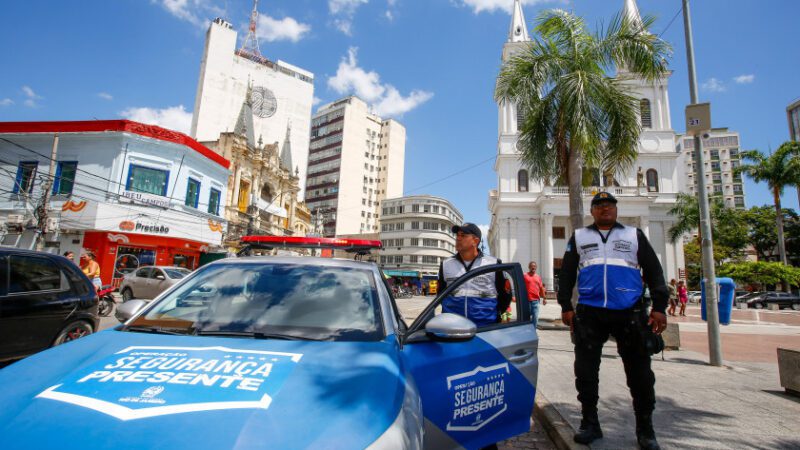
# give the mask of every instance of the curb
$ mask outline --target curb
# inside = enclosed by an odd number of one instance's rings
[[[591,448],[574,442],[573,437],[576,431],[569,423],[547,399],[542,393],[537,391],[537,394],[534,409],[534,416],[541,424],[548,436],[559,450],[585,450]]]

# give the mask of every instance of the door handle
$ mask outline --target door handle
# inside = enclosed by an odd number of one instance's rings
[[[534,352],[525,350],[518,350],[514,355],[507,358],[510,362],[515,363],[521,363],[526,361],[534,356]]]

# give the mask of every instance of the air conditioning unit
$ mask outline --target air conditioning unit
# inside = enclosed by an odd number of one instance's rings
[[[24,215],[18,214],[9,214],[7,217],[7,224],[12,225],[20,225],[23,223],[24,219]]]

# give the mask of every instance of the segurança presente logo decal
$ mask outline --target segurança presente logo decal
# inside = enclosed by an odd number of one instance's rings
[[[301,358],[303,354],[233,349],[225,347],[187,347],[131,346],[107,357],[40,393],[37,397],[69,403],[101,412],[122,420],[131,420],[172,414],[216,410],[251,408],[266,409]]]
[[[446,428],[449,431],[476,431],[496,418],[509,408],[505,401],[506,376],[510,373],[508,362],[487,367],[478,366],[474,370],[447,377],[447,386],[453,400],[452,414]]]

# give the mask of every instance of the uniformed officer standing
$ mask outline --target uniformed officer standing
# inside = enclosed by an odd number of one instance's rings
[[[455,291],[442,301],[442,311],[461,315],[471,320],[478,326],[482,326],[497,323],[499,315],[507,309],[510,303],[511,297],[505,288],[505,280],[501,272],[495,272],[474,277],[463,284]],[[469,271],[481,267],[501,263],[498,259],[483,254],[478,247],[481,239],[481,231],[475,224],[465,223],[460,226],[453,226],[452,231],[456,236],[456,254],[446,259],[441,263],[438,276],[438,288],[441,293],[446,289],[448,285]]]
[[[599,368],[602,348],[610,334],[616,339],[618,352],[622,359],[636,417],[636,436],[640,447],[646,449],[659,449],[652,425],[652,413],[655,406],[654,378],[650,358],[653,333],[660,334],[666,327],[666,310],[668,293],[660,262],[642,230],[617,223],[617,201],[609,192],[599,192],[591,200],[591,214],[594,219],[594,224],[575,231],[568,244],[563,260],[559,281],[558,301],[562,308],[562,319],[575,333],[575,366],[576,386],[582,407],[582,419],[580,428],[574,439],[577,443],[587,444],[603,436],[597,413]],[[643,300],[642,272],[651,294],[653,305],[648,318]],[[577,311],[573,311],[571,296],[577,277],[578,299]]]

